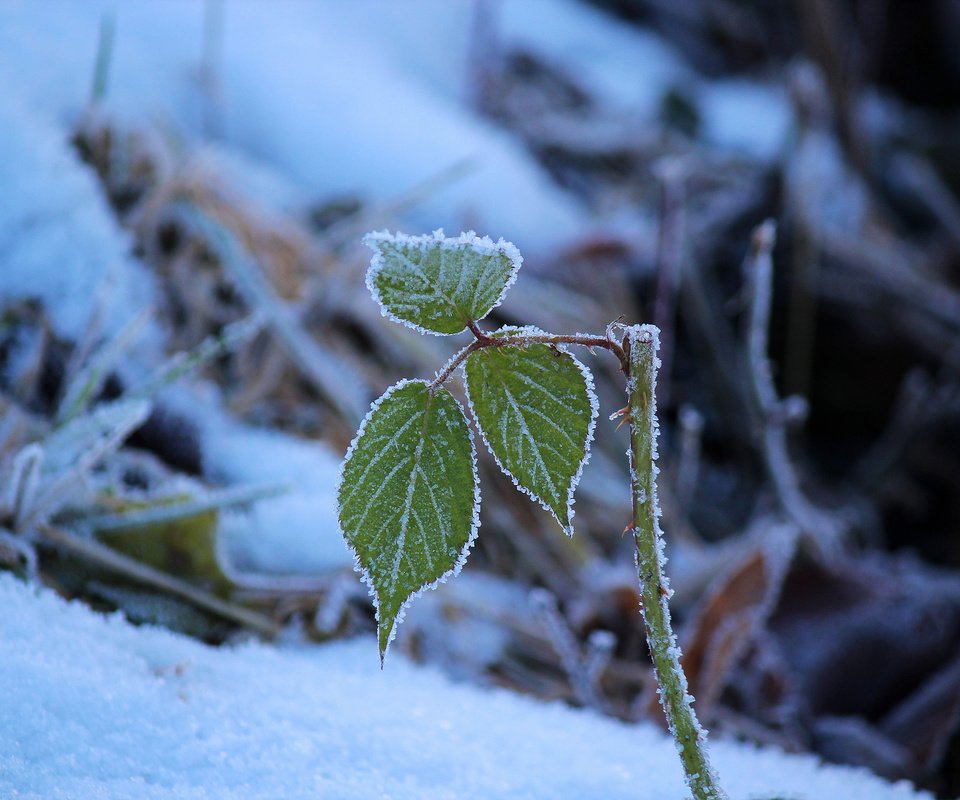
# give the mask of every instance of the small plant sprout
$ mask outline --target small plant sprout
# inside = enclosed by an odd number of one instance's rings
[[[466,233],[449,239],[440,230],[429,236],[371,233],[364,240],[374,252],[366,283],[386,317],[428,334],[449,335],[469,330],[475,337],[430,380],[404,380],[391,387],[371,407],[347,453],[337,489],[341,530],[375,602],[381,663],[409,602],[460,570],[479,529],[480,494],[475,445],[467,414],[445,385],[462,366],[469,409],[484,444],[515,485],[550,512],[567,535],[572,535],[574,492],[589,454],[598,411],[591,372],[566,349],[572,344],[605,349],[617,358],[626,380],[627,404],[613,415],[630,427],[629,459],[636,558],[648,642],[666,718],[677,744],[691,794],[698,800],[724,798],[706,754],[706,736],[693,711],[670,622],[656,486],[657,433],[655,387],[658,365],[658,329],[650,325],[611,325],[603,335],[557,335],[529,327],[485,332],[477,324],[498,305],[517,274],[523,258],[512,244]]]

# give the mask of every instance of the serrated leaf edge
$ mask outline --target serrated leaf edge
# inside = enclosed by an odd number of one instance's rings
[[[411,235],[398,232],[391,234],[387,229],[366,234],[361,241],[374,252],[364,281],[368,290],[380,309],[382,316],[419,332],[437,336],[453,336],[463,332],[447,333],[434,331],[397,316],[388,309],[375,284],[375,279],[384,266],[383,255],[376,245],[381,242],[388,242],[408,246],[423,247],[438,243],[443,247],[452,250],[464,245],[483,255],[491,255],[501,253],[506,256],[513,266],[501,293],[484,316],[500,305],[506,293],[516,280],[523,258],[516,246],[502,238],[495,242],[488,236],[479,237],[473,230],[463,232],[457,237],[446,237],[442,227],[429,234],[419,235]]]
[[[481,497],[475,439],[466,414],[460,402],[450,393],[465,420],[470,444],[474,492],[474,500],[470,532],[466,542],[459,552],[453,567],[429,584],[425,585],[407,597],[399,608],[380,659],[382,667],[390,647],[405,616],[406,610],[414,601],[427,591],[435,589],[449,578],[456,577],[464,566],[477,537],[481,522],[479,516]],[[354,570],[360,574],[362,582],[366,584],[373,603],[378,630],[380,623],[380,612],[378,599],[372,577],[367,569],[361,564],[359,554],[345,535],[339,504],[340,491],[342,487],[346,468],[369,422],[383,403],[394,393],[407,385],[419,383],[429,387],[429,382],[421,379],[402,379],[390,387],[373,403],[362,421],[341,462],[333,494],[338,498],[337,516],[340,535],[353,557]],[[433,391],[449,391],[441,387]]]
[[[599,409],[592,372],[563,345],[553,345],[562,352],[570,356],[584,378],[590,407],[590,414],[584,456],[581,460],[568,488],[566,509],[569,524],[565,526],[545,500],[532,491],[521,485],[518,479],[500,460],[491,445],[475,411],[466,374],[466,360],[460,368],[469,410],[487,450],[491,454],[500,470],[509,477],[517,489],[531,498],[546,510],[558,523],[568,537],[572,537],[574,532],[573,524],[575,496],[575,491],[580,481],[584,467],[589,463]],[[504,326],[490,335],[494,336],[505,333],[511,333],[535,335],[545,335],[544,331],[534,326]]]

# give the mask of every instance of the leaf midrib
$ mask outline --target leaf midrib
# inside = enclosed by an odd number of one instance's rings
[[[397,553],[391,574],[393,590],[395,591],[399,573],[399,566],[403,556],[409,518],[412,508],[412,504],[418,478],[420,460],[423,452],[429,419],[429,412],[434,399],[434,394],[427,389],[426,396],[426,403],[423,410],[423,421],[421,426],[419,439],[415,449],[408,488],[401,520],[401,530],[397,542]],[[430,549],[425,543],[425,551]]]

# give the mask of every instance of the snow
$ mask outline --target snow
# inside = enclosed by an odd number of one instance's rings
[[[335,488],[340,464],[340,457],[325,443],[298,439],[283,433],[242,424],[228,418],[211,397],[204,398],[193,392],[184,392],[175,399],[175,407],[197,423],[201,433],[205,474],[213,480],[231,485],[280,484],[288,488],[282,495],[257,501],[246,512],[225,514],[221,521],[222,548],[231,565],[238,571],[292,575],[315,574],[349,566],[352,560],[339,533]]]
[[[23,800],[124,799],[233,800],[331,798],[335,800],[481,798],[576,800],[593,797],[657,800],[682,797],[683,781],[673,743],[651,725],[630,726],[557,704],[544,704],[498,691],[455,686],[438,674],[394,657],[382,673],[377,666],[375,641],[368,638],[330,645],[273,647],[254,643],[215,649],[163,630],[129,625],[118,616],[105,617],[4,575],[0,576],[0,632],[4,645],[0,679],[7,689],[0,707],[0,723],[5,745],[0,756],[0,796]],[[814,759],[716,741],[713,755],[732,800],[778,796],[808,800],[902,800],[931,797],[850,768],[819,766]]]
[[[573,0],[535,0],[531,2],[503,3],[504,38],[526,46],[555,63],[559,63],[591,92],[605,102],[628,111],[639,118],[655,118],[659,112],[664,93],[671,85],[695,79],[676,51],[655,34],[620,24],[612,17]]]
[[[529,253],[557,246],[587,231],[592,223],[580,201],[557,187],[515,136],[471,112],[464,104],[470,81],[467,60],[473,21],[473,3],[421,0],[401,4],[294,1],[269,4],[244,0],[223,4],[221,39],[213,57],[216,83],[208,89],[200,78],[206,4],[184,0],[50,0],[39,15],[32,3],[9,0],[0,5],[0,75],[16,76],[11,88],[35,114],[61,123],[74,119],[89,98],[101,15],[112,11],[117,24],[104,110],[130,123],[159,123],[175,134],[197,142],[208,140],[211,116],[221,148],[286,177],[294,187],[287,195],[327,196],[359,193],[374,203],[390,200],[454,164],[469,162],[469,173],[451,185],[429,192],[404,218],[409,227],[420,230],[473,228],[507,237]],[[710,82],[693,75],[677,52],[650,33],[617,24],[611,17],[572,0],[531,0],[498,4],[497,33],[504,48],[524,46],[549,63],[560,64],[602,102],[640,124],[657,117],[664,94],[679,85],[690,88],[703,116],[705,136],[717,146],[770,158],[778,153],[787,134],[789,104],[784,94],[758,82]]]
[[[42,119],[17,99],[17,93],[2,80],[5,71],[0,67],[0,266],[0,297],[7,301],[38,299],[48,312],[56,334],[77,340],[86,329],[96,302],[102,305],[101,330],[106,334],[114,333],[138,311],[150,305],[153,295],[153,277],[129,257],[129,242],[116,223],[92,174],[78,163],[61,130]]]
[[[701,115],[704,140],[718,148],[772,162],[782,155],[791,132],[792,112],[787,92],[782,85],[767,85],[748,80],[738,79],[718,81],[703,85],[697,93],[698,109]]]
[[[105,108],[129,121],[160,121],[191,138],[202,139],[205,103],[222,119],[223,142],[273,167],[316,195],[359,193],[374,201],[389,200],[453,164],[468,160],[473,168],[461,182],[430,194],[408,218],[417,229],[480,227],[515,240],[525,248],[543,247],[584,228],[584,211],[576,200],[558,189],[517,140],[464,108],[461,101],[435,90],[420,71],[391,56],[389,28],[355,24],[334,2],[266,4],[240,0],[225,5],[218,91],[213,101],[204,96],[198,79],[203,37],[203,4],[178,0],[128,2],[56,0],[38,15],[30,3],[6,2],[0,8],[0,74],[17,75],[17,92],[49,118],[64,120],[74,116],[89,96],[100,13],[111,8],[116,14],[115,46]],[[450,48],[450,58],[443,58],[428,71],[465,77],[461,54]],[[430,29],[434,40],[443,41],[448,33],[439,27],[444,15],[430,17],[425,6],[414,16]],[[457,17],[462,33],[469,18],[469,4],[460,2]],[[369,3],[357,3],[374,19],[377,13]]]

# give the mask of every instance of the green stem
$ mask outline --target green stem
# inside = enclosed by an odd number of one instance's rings
[[[679,650],[672,630],[668,605],[669,583],[663,571],[664,557],[656,489],[656,453],[658,429],[655,394],[658,365],[659,330],[650,324],[628,328],[624,344],[628,346],[629,370],[627,384],[630,426],[630,456],[636,558],[648,644],[660,690],[660,698],[670,730],[676,741],[690,791],[696,800],[721,800],[726,797],[719,787],[706,753],[706,733],[700,726],[692,707],[686,679],[679,661]]]

